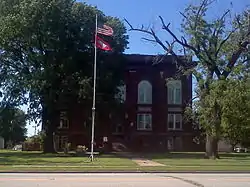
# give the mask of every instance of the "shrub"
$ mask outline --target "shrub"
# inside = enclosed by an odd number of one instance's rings
[[[40,143],[36,142],[32,142],[26,141],[22,144],[22,150],[25,151],[41,151],[42,150],[41,146],[42,147]]]
[[[89,149],[85,146],[83,145],[77,145],[76,152],[79,153],[87,153],[85,152]]]
[[[42,131],[38,133],[38,134],[28,138],[27,139],[23,144],[23,150],[26,151],[40,151],[42,150],[42,146],[44,141],[44,134]]]

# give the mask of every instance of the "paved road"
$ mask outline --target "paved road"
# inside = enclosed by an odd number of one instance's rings
[[[168,173],[156,174],[8,174],[0,173],[0,186],[3,187],[66,187],[84,187],[82,186],[91,187],[250,187],[250,174],[175,174]]]

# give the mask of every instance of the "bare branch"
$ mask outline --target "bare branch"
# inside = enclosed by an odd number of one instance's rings
[[[149,31],[147,30],[145,30],[144,31],[143,24],[141,29],[137,28],[135,28],[125,19],[124,19],[127,24],[128,24],[130,28],[129,31],[138,31],[151,35],[153,34]]]
[[[162,28],[168,32],[176,41],[178,43],[181,45],[190,49],[196,53],[199,53],[196,48],[190,45],[186,42],[183,42],[179,39],[177,37],[169,28],[170,22],[167,26],[165,23],[162,17],[160,15],[159,17],[160,19],[163,27]]]
[[[129,31],[138,31],[149,35],[154,38],[153,39],[143,38],[144,40],[157,43],[165,50],[167,54],[171,54],[174,58],[176,60],[176,64],[179,68],[179,69],[183,74],[183,70],[188,70],[186,69],[191,67],[185,67],[187,66],[183,65],[183,59],[179,58],[179,56],[175,53],[173,49],[174,45],[176,42],[182,45],[184,48],[187,47],[192,49],[195,50],[195,48],[189,45],[184,37],[183,36],[181,40],[179,40],[168,28],[170,24],[170,23],[167,25],[166,26],[162,18],[160,17],[162,21],[163,25],[164,28],[165,26],[165,30],[168,29],[170,33],[172,33],[173,38],[174,38],[173,42],[169,43],[168,41],[165,41],[167,45],[164,45],[163,43],[156,34],[152,28],[149,30],[134,28],[125,18],[125,22],[129,25],[130,28]],[[192,67],[193,69],[193,66]]]
[[[222,16],[221,15],[220,22],[222,22],[226,16],[230,13],[230,10],[228,8],[227,12],[226,10]]]
[[[168,41],[164,41],[167,43],[168,47],[168,53],[173,53],[173,48],[176,41],[174,39],[170,44]]]
[[[160,18],[162,22],[163,28],[164,29],[171,34],[174,40],[170,43],[167,41],[165,41],[167,45],[164,45],[163,43],[156,34],[152,28],[149,30],[134,28],[125,18],[125,22],[129,25],[130,28],[129,31],[138,31],[149,35],[154,38],[152,39],[144,38],[144,40],[145,40],[158,43],[166,52],[167,53],[172,55],[175,60],[176,64],[176,65],[178,68],[177,76],[180,76],[180,72],[182,75],[184,71],[187,71],[187,69],[194,68],[194,66],[189,66],[191,65],[183,63],[183,59],[181,58],[174,52],[173,47],[176,42],[180,44],[184,48],[188,48],[194,51],[195,51],[196,54],[198,54],[198,51],[192,46],[188,44],[187,40],[183,37],[180,39],[178,39],[174,33],[168,28],[170,24],[166,25],[163,20],[161,16]]]
[[[155,65],[160,63],[163,62],[166,55],[155,55],[157,56],[153,57],[153,61],[152,65]]]
[[[140,39],[147,41],[157,43],[154,39],[150,39],[143,37]]]
[[[187,41],[182,35],[181,40],[182,40],[184,44],[188,45]]]
[[[133,27],[127,20],[128,19],[124,19],[124,21],[128,24],[130,28],[134,28]],[[142,27],[141,29],[143,29]],[[142,26],[143,28],[143,25]]]
[[[156,42],[166,51],[168,51],[168,49],[159,38],[155,33],[152,28],[151,30],[150,28],[150,32],[149,30],[134,28],[126,19],[124,19],[127,24],[128,24],[130,28],[129,30],[132,31],[137,31],[145,33],[153,37],[155,41]]]
[[[137,31],[148,34],[149,35],[155,39],[147,39],[149,38],[145,39],[148,41],[152,41],[158,43],[166,52],[167,53],[171,54],[174,58],[175,59],[176,59],[178,65],[181,65],[182,64],[182,60],[180,59],[179,58],[177,54],[173,51],[173,46],[176,41],[175,40],[171,43],[170,44],[167,40],[166,43],[169,46],[164,45],[163,43],[156,34],[152,28],[151,28],[149,32],[149,30],[134,28],[125,18],[125,22],[129,25],[130,28],[129,31]]]
[[[184,55],[185,56],[187,56],[186,49],[183,45],[182,47]],[[182,38],[182,42],[184,40],[185,41],[186,40],[183,36]]]
[[[178,12],[187,20],[189,20],[187,16],[182,12]]]

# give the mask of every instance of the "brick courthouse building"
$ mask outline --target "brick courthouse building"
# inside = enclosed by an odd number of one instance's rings
[[[110,112],[104,108],[105,114],[101,116],[96,128],[95,135],[95,141],[99,143],[106,140],[110,148],[115,145],[120,145],[134,151],[196,151],[203,150],[203,145],[195,143],[194,138],[198,133],[192,128],[192,124],[184,121],[183,116],[184,109],[187,103],[190,103],[192,95],[192,75],[183,76],[178,80],[172,80],[166,81],[166,79],[174,76],[177,70],[174,62],[172,56],[165,56],[161,63],[153,63],[156,56],[146,55],[125,55],[126,60],[125,77],[125,85],[120,88],[122,100],[122,110],[115,113]],[[58,149],[62,148],[65,142],[70,142],[73,146],[80,145],[87,145],[89,148],[91,135],[90,129],[91,105],[87,110],[81,105],[76,105],[68,111],[61,110],[60,120],[56,133],[56,144]]]

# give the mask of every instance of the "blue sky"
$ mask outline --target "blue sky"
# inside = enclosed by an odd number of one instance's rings
[[[164,34],[161,29],[158,17],[160,15],[164,18],[166,23],[170,22],[171,24],[170,28],[175,32],[179,33],[180,25],[182,17],[180,16],[179,11],[183,11],[188,4],[192,3],[199,2],[199,0],[156,0],[154,1],[148,0],[90,0],[85,0],[86,3],[97,6],[101,10],[107,15],[118,17],[122,20],[125,18],[134,26],[141,26],[141,24],[146,26],[151,25],[155,25],[155,30],[162,38],[167,39],[171,39],[169,36]],[[141,39],[142,33],[129,32],[129,40],[130,44],[129,45],[130,49],[125,52],[128,53],[153,54],[163,53],[162,49],[158,46],[155,46],[151,43],[143,41]],[[211,8],[209,12],[209,17],[211,18],[219,16],[224,12],[221,11],[231,8],[235,12],[241,11],[245,6],[250,4],[250,0],[218,0]],[[233,4],[233,9],[230,3],[231,1]]]
[[[83,1],[90,5],[97,6],[101,10],[107,15],[117,17],[123,20],[125,17],[134,27],[143,25],[147,26],[151,25],[152,27],[153,25],[156,32],[162,39],[171,41],[171,38],[162,31],[160,25],[158,17],[160,15],[164,18],[166,23],[171,22],[170,28],[179,35],[180,24],[182,19],[178,11],[183,11],[186,6],[190,3],[199,2],[199,0],[155,0],[156,1],[147,0],[87,0]],[[142,34],[134,32],[128,32],[129,36],[129,49],[125,51],[126,53],[147,54],[158,54],[164,52],[160,47],[148,42],[141,40]],[[245,6],[250,4],[250,0],[218,0],[211,8],[208,15],[212,20],[215,17],[219,16],[228,8],[232,9],[233,13],[241,12]],[[32,123],[28,127],[28,135],[34,135],[34,128]],[[233,6],[229,3],[232,2]]]

